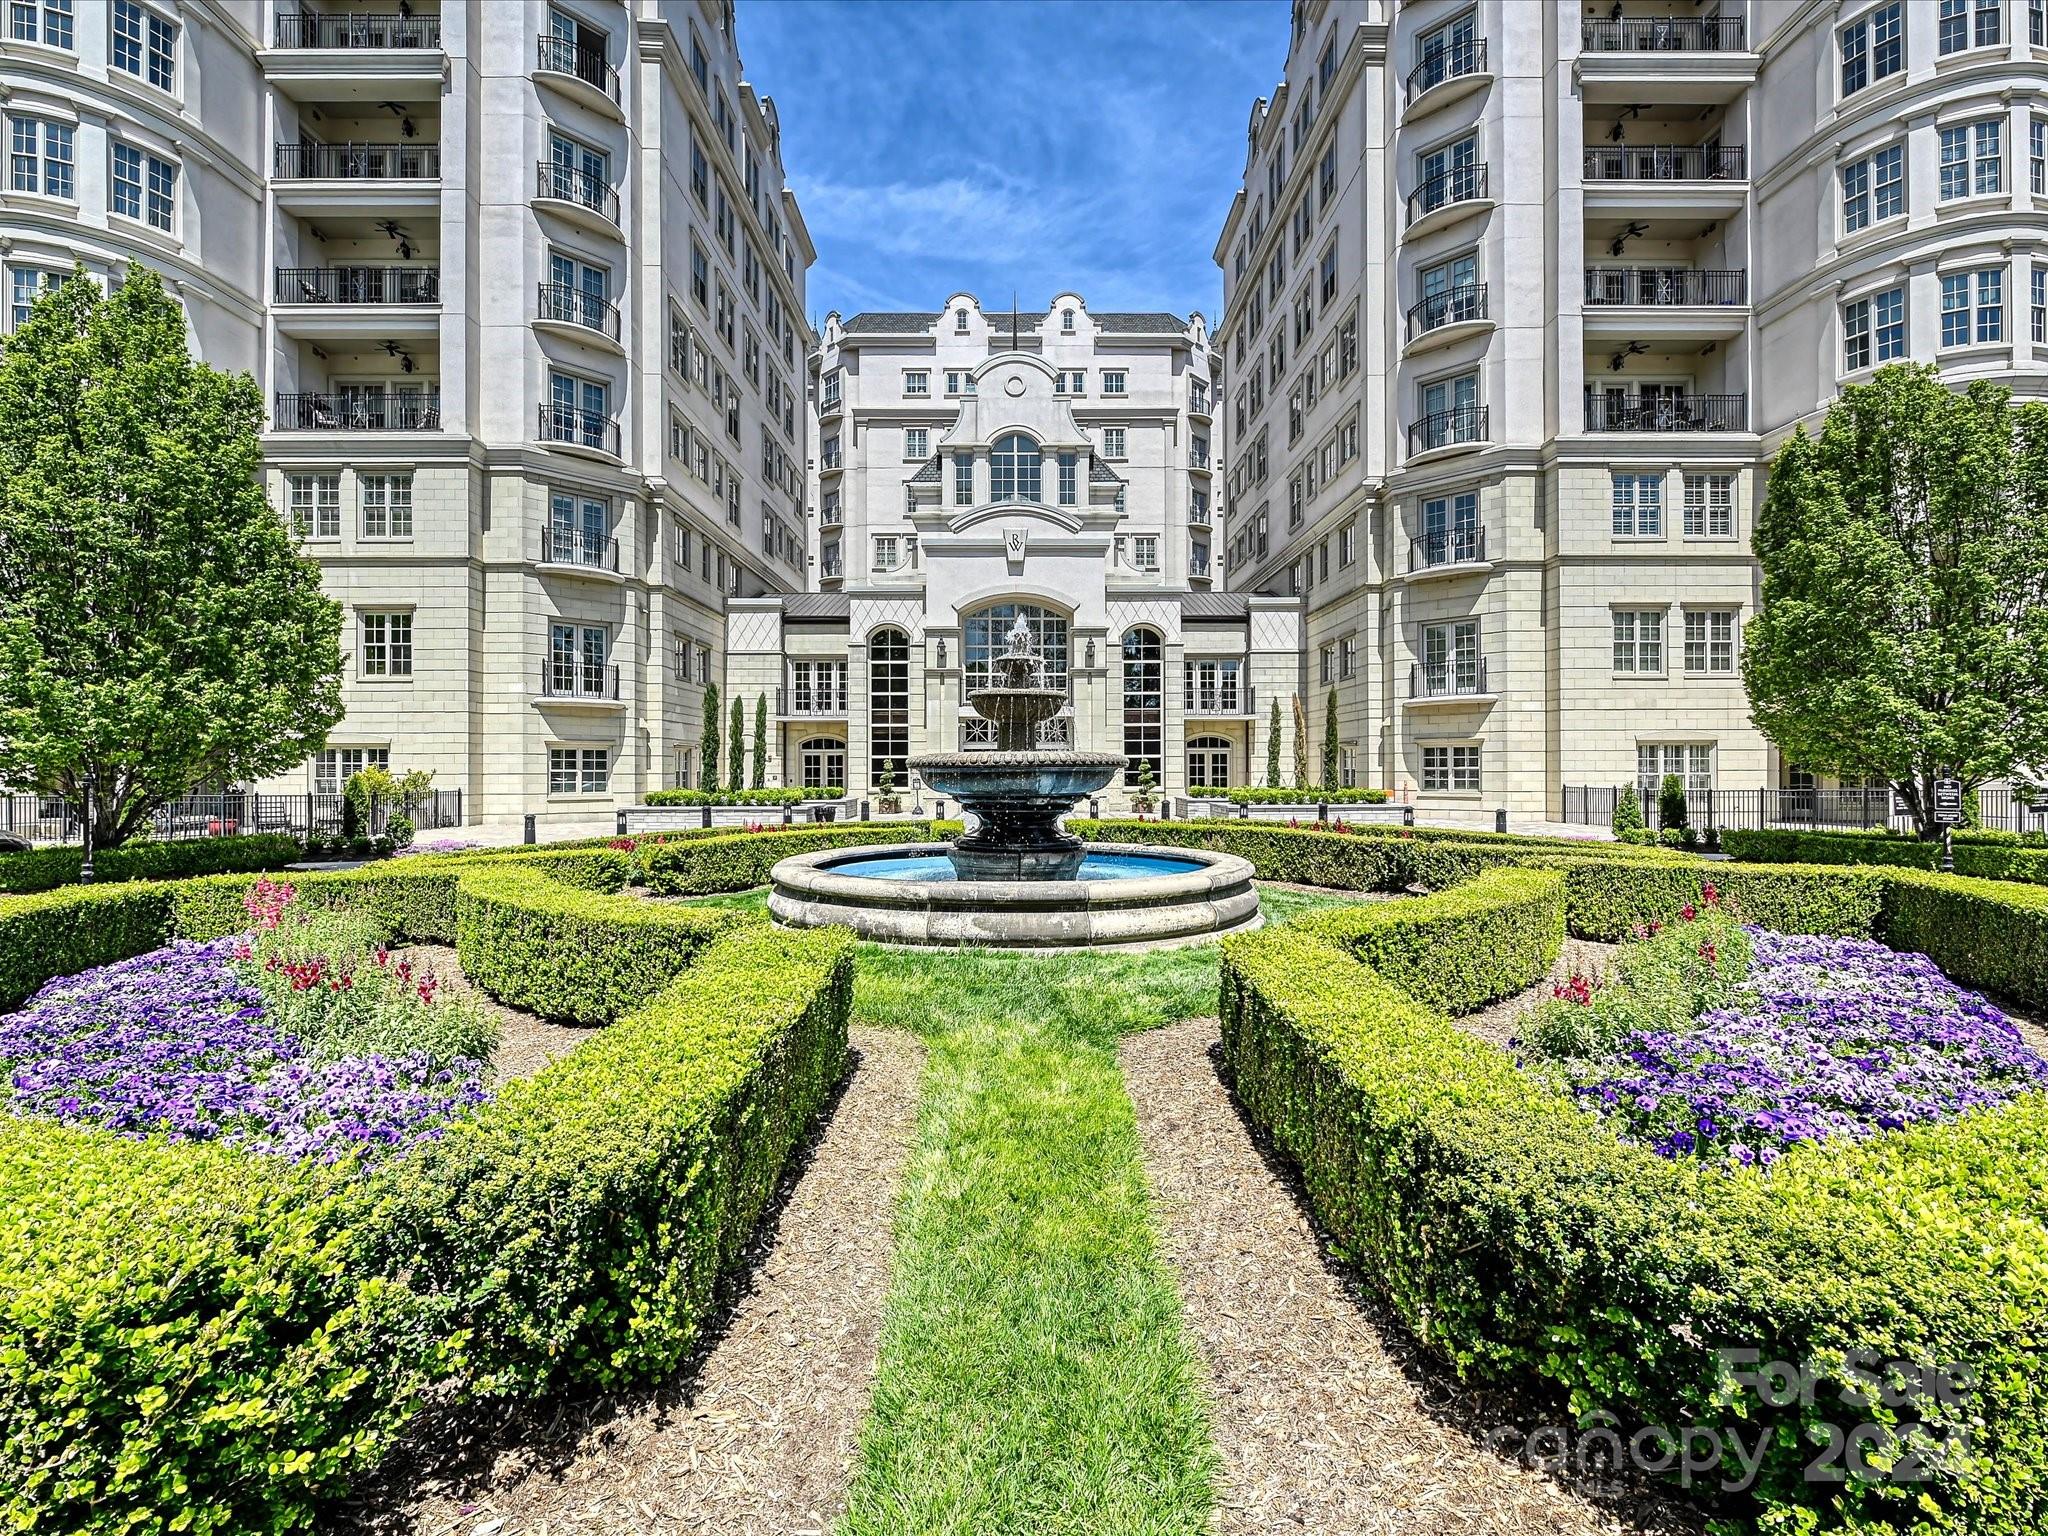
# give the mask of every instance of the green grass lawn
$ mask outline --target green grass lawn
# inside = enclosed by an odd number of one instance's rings
[[[1195,1536],[1210,1525],[1215,1465],[1200,1377],[1171,1276],[1158,1254],[1135,1122],[1114,1053],[1120,1035],[1216,1011],[1217,957],[1213,946],[1139,954],[904,950],[861,946],[853,1011],[856,1023],[914,1032],[928,1047],[918,1129],[897,1204],[897,1241],[874,1395],[839,1536]],[[1266,890],[1261,897],[1269,922],[1349,897]],[[759,892],[707,899],[723,905],[759,905]]]

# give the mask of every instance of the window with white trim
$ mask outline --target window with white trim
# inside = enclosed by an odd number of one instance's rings
[[[411,677],[413,668],[412,626],[414,617],[410,611],[360,613],[358,617],[360,640],[360,675],[366,677]]]
[[[2031,267],[2031,337],[2036,344],[2048,343],[2048,266],[2036,261]]]
[[[1686,672],[1698,674],[1733,674],[1737,611],[1730,609],[1688,609],[1684,615],[1684,667]]]
[[[28,321],[35,301],[45,293],[55,291],[70,274],[56,269],[46,269],[27,266],[10,265],[8,269],[9,295],[9,330],[18,329]]]
[[[301,473],[287,475],[288,509],[293,530],[301,539],[338,539],[340,535],[340,516],[339,475]]]
[[[1683,529],[1687,538],[1731,538],[1734,533],[1734,475],[1727,473],[1686,473],[1684,477]]]
[[[1079,456],[1074,451],[1060,452],[1057,458],[1057,487],[1058,505],[1073,506],[1078,503],[1078,474]]]
[[[1477,744],[1447,744],[1443,745],[1425,745],[1422,749],[1422,790],[1432,792],[1478,792],[1481,788],[1481,747]]]
[[[1841,94],[1845,97],[1899,72],[1903,67],[1903,0],[1893,0],[1890,4],[1872,10],[1843,28],[1839,35],[1841,59]]]
[[[75,0],[11,0],[9,37],[15,41],[36,43],[75,52]]]
[[[1939,200],[1944,202],[1975,195],[1995,194],[2003,190],[2002,163],[2002,119],[1995,118],[1940,129]]]
[[[2029,121],[2029,155],[2030,189],[2035,196],[2048,195],[2048,119],[2036,117]]]
[[[901,538],[897,535],[875,535],[873,549],[873,569],[879,572],[888,572],[896,570],[902,562],[903,555]]]
[[[1904,146],[1892,144],[1843,167],[1841,171],[1843,233],[1855,233],[1867,227],[1873,222],[1901,215],[1904,211]]]
[[[556,796],[606,793],[611,752],[605,747],[550,747],[548,751],[549,769],[549,795]]]
[[[1612,476],[1611,530],[1615,537],[1657,538],[1662,536],[1662,497],[1664,478],[1663,473],[1617,473]]]
[[[1654,795],[1660,790],[1665,775],[1676,775],[1682,780],[1688,792],[1706,792],[1714,787],[1714,746],[1711,742],[1638,745],[1637,786],[1639,791]]]
[[[1109,460],[1122,460],[1126,458],[1126,429],[1122,427],[1105,427],[1103,431],[1104,457]]]
[[[113,0],[111,65],[169,93],[176,89],[176,49],[178,30],[176,24],[133,0]]]
[[[1612,671],[1617,674],[1662,675],[1664,668],[1663,626],[1665,613],[1659,609],[1617,609],[1612,612]]]
[[[113,213],[147,223],[152,227],[167,232],[173,229],[177,167],[171,162],[116,140],[112,147],[113,191]]]
[[[921,461],[929,457],[929,428],[906,428],[904,436],[904,459],[911,461]]]
[[[2028,11],[2029,42],[2031,46],[2038,47],[2048,46],[2048,0],[2029,0]]]
[[[1131,546],[1133,567],[1142,572],[1152,573],[1159,569],[1159,536],[1150,534],[1133,535]]]
[[[1989,267],[1972,272],[1946,273],[1941,276],[1942,305],[1940,345],[1945,348],[1968,345],[1973,342],[1994,343],[2004,340],[2003,267]]]
[[[1127,393],[1127,375],[1125,371],[1105,369],[1102,374],[1102,393],[1106,396],[1121,396]]]
[[[390,769],[390,749],[384,746],[360,747],[331,747],[315,755],[313,759],[314,793],[324,796],[338,795],[346,783],[358,773],[370,768]]]
[[[974,474],[973,457],[969,454],[961,453],[954,456],[954,504],[961,506],[972,505],[974,500]]]
[[[36,193],[66,200],[75,200],[74,130],[70,124],[18,115],[10,120],[10,186],[13,191]]]
[[[362,537],[375,539],[410,539],[413,535],[413,474],[409,473],[370,473],[358,475]]]
[[[1971,48],[1996,46],[2001,41],[2000,7],[2002,0],[1939,0],[1937,19],[1937,52],[1943,56]]]
[[[1905,351],[1905,291],[1903,287],[1894,287],[1844,305],[1844,370],[1851,371],[1903,357]]]
[[[926,370],[907,370],[904,374],[904,394],[909,397],[928,397],[930,393],[930,373]]]

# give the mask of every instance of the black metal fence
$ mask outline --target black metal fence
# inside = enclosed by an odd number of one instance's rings
[[[1687,824],[1702,830],[1808,830],[1825,831],[1912,830],[1911,817],[1895,813],[1890,788],[1696,789],[1687,792]],[[1610,825],[1621,795],[1636,794],[1646,827],[1661,827],[1658,790],[1647,786],[1563,786],[1562,821],[1590,825]],[[2007,787],[1991,786],[1977,791],[1978,825],[1986,829],[2021,831],[2048,830],[2048,804],[2030,804],[2015,797]]]
[[[253,833],[283,833],[302,838],[338,835],[342,818],[342,796],[338,793],[279,794],[232,790],[188,795],[156,811],[143,835],[156,840],[188,840]],[[39,844],[82,843],[83,824],[77,804],[58,796],[19,794],[0,797],[0,832]],[[410,813],[418,831],[458,828],[464,824],[462,789],[432,790]],[[378,806],[373,831],[380,832],[401,807],[388,803]]]

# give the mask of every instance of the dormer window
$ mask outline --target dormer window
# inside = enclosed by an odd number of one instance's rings
[[[1062,321],[1061,328],[1063,333],[1072,334],[1075,330],[1075,311],[1071,308],[1063,308],[1061,314]]]
[[[967,334],[969,329],[968,318],[968,311],[963,307],[954,310],[955,326],[955,334]]]

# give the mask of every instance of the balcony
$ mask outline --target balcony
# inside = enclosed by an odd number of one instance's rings
[[[1487,284],[1463,284],[1428,295],[1407,311],[1405,353],[1412,353],[1490,330],[1492,325],[1487,308]]]
[[[848,696],[844,688],[783,686],[777,688],[775,709],[778,719],[845,719],[848,715]]]
[[[560,568],[580,574],[588,574],[608,579],[621,577],[619,544],[616,538],[589,533],[583,530],[542,524],[539,565]]]
[[[441,426],[439,394],[402,394],[367,391],[342,394],[315,392],[280,392],[275,396],[273,431],[349,432],[437,431]]]
[[[1213,406],[1209,391],[1201,388],[1191,388],[1188,409],[1191,416],[1205,420],[1211,419]]]
[[[1428,50],[1406,77],[1404,107],[1406,118],[1411,119],[1486,86],[1492,78],[1487,61],[1487,43],[1485,39],[1473,39],[1442,48]]]
[[[1206,528],[1212,526],[1212,517],[1211,508],[1205,503],[1190,502],[1187,521],[1189,527]]]
[[[1680,182],[1745,179],[1746,175],[1746,151],[1743,145],[1634,145],[1587,148],[1584,152],[1583,177],[1587,182]]]
[[[1484,406],[1464,406],[1430,413],[1410,424],[1407,430],[1408,458],[1412,460],[1423,454],[1486,443],[1489,433],[1489,408]]]
[[[1584,204],[1589,221],[1604,212],[1654,217],[1715,220],[1741,210],[1747,195],[1746,149],[1740,145],[1604,145],[1585,149],[1582,166]]]
[[[1408,195],[1406,206],[1406,238],[1414,238],[1448,226],[1468,216],[1492,208],[1493,201],[1488,194],[1487,166],[1481,164],[1457,167],[1430,177]]]
[[[1627,433],[1747,432],[1746,394],[1636,395],[1590,394],[1585,401],[1585,427],[1587,432]]]
[[[843,506],[835,499],[820,506],[820,527],[829,529],[843,526]]]
[[[409,211],[423,215],[438,212],[441,167],[439,145],[431,141],[398,142],[276,143],[273,169],[275,193],[279,210],[298,216],[363,217],[372,213],[386,217]]]
[[[279,305],[430,306],[440,303],[439,266],[345,266],[279,267],[274,272],[274,302]]]
[[[1490,702],[1494,696],[1490,693],[1487,660],[1482,657],[1462,657],[1439,663],[1416,663],[1411,665],[1410,687],[1407,703],[1411,706],[1482,703]]]
[[[1483,525],[1432,530],[1411,542],[1410,577],[1445,576],[1490,569],[1487,551],[1486,531]]]
[[[1191,449],[1188,462],[1188,466],[1192,471],[1206,474],[1212,471],[1212,457],[1210,453]]]
[[[843,408],[843,397],[840,392],[834,391],[825,395],[821,400],[819,406],[819,416],[824,417],[833,417],[839,415]]]
[[[1743,17],[1726,15],[1709,17],[1625,17],[1582,21],[1581,53],[1577,66],[1583,99],[1595,103],[1726,103],[1756,81],[1757,58],[1748,51]]]
[[[839,580],[843,575],[843,564],[841,559],[836,556],[821,558],[820,567],[821,580]]]
[[[835,474],[841,472],[844,468],[842,454],[837,450],[821,454],[820,461],[820,469],[822,473]]]
[[[594,708],[606,710],[623,708],[619,668],[615,666],[593,665],[579,658],[564,656],[542,661],[537,699],[547,704]]]
[[[620,227],[620,206],[618,192],[602,178],[567,166],[544,160],[537,163],[536,205],[572,221],[608,234],[616,234]]]
[[[1709,270],[1668,267],[1594,267],[1585,270],[1583,331],[1589,339],[1639,341],[1662,340],[1692,342],[1727,339],[1743,334],[1748,318],[1747,273],[1742,270]]]
[[[618,116],[621,97],[619,72],[607,59],[602,49],[583,46],[571,39],[544,35],[539,40],[535,79],[611,116]]]
[[[1188,569],[1189,580],[1202,581],[1207,581],[1211,579],[1212,569],[1210,561],[1205,558],[1191,558]]]
[[[539,288],[537,320],[544,325],[573,327],[577,330],[594,333],[615,344],[621,340],[621,320],[617,305],[601,296],[566,284],[542,283]]]
[[[1240,686],[1235,680],[1210,683],[1191,681],[1185,682],[1184,709],[1185,715],[1209,718],[1247,718],[1256,716],[1257,711],[1254,685],[1247,683]]]
[[[585,450],[610,456],[615,459],[621,456],[621,437],[619,423],[601,412],[542,402],[538,409],[537,438],[543,443]]]
[[[274,46],[258,53],[265,77],[285,97],[299,101],[438,102],[443,72],[440,14],[319,14],[298,10],[275,16]]]

